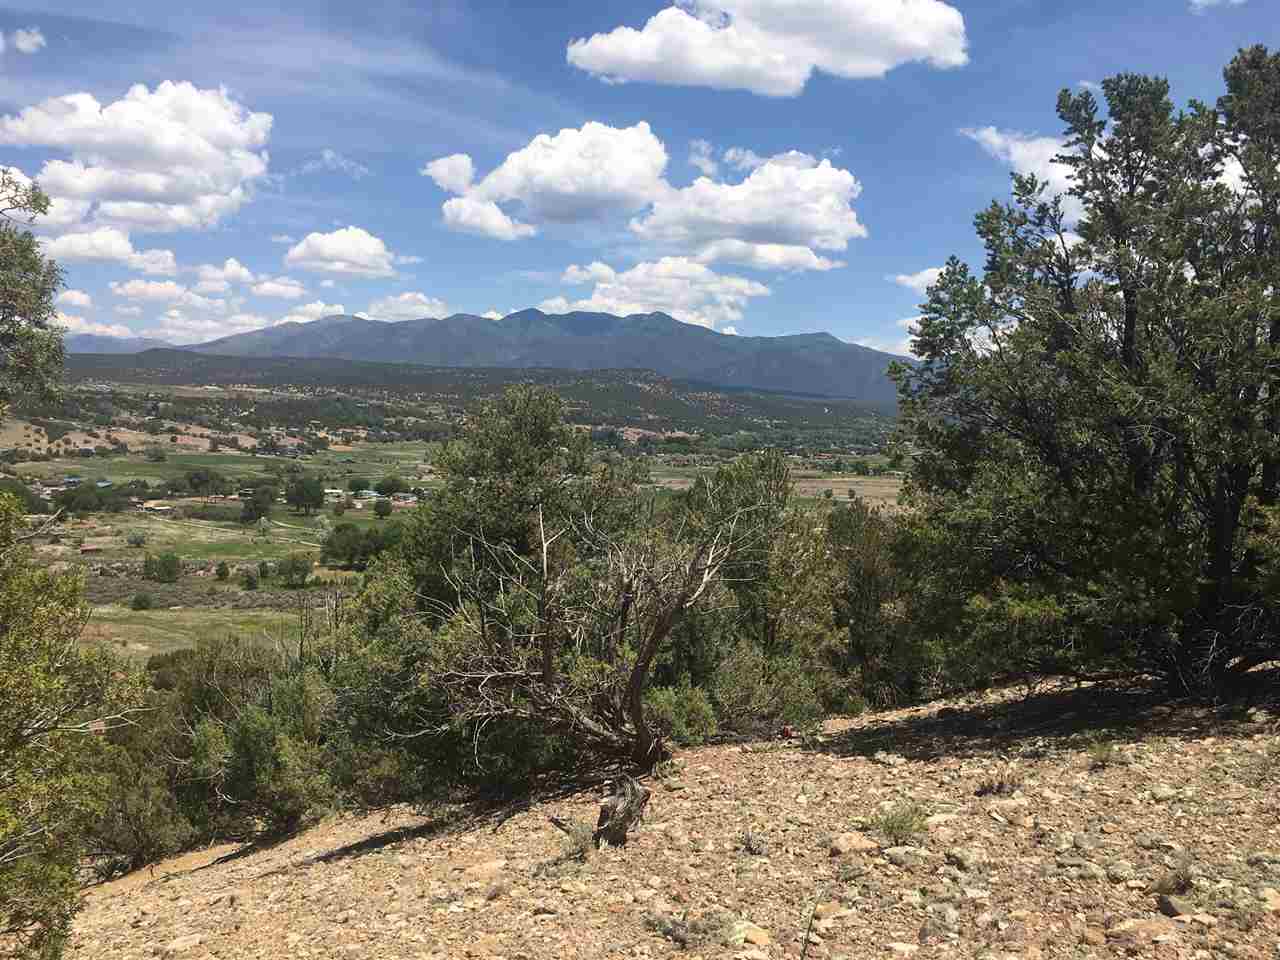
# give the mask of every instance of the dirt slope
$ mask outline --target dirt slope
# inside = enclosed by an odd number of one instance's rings
[[[979,702],[946,704],[832,723],[821,739],[704,748],[682,754],[674,774],[655,782],[648,818],[627,847],[560,863],[567,839],[547,821],[547,814],[594,821],[595,795],[536,806],[500,823],[445,816],[432,820],[402,809],[385,816],[335,819],[277,846],[228,858],[229,847],[194,854],[94,889],[76,923],[70,954],[73,958],[206,957],[504,958],[508,960],[584,960],[609,957],[799,958],[806,943],[809,958],[1074,958],[1132,956],[1210,960],[1280,960],[1280,742],[1275,715],[1257,709],[1229,721],[1208,713],[1172,712],[1142,698],[1059,692],[1021,702],[1011,693]],[[929,820],[913,835],[890,839],[886,810],[910,829],[909,803]]]

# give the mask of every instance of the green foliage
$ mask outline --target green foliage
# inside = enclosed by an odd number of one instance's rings
[[[710,696],[722,726],[741,731],[757,731],[775,728],[783,724],[806,726],[826,713],[820,700],[812,666],[799,657],[770,657],[752,643],[740,639],[726,651],[710,680]]]
[[[98,741],[91,733],[93,719],[127,710],[136,702],[137,686],[126,670],[105,652],[80,645],[79,636],[87,615],[78,578],[51,574],[35,567],[17,537],[22,533],[22,510],[13,498],[0,494],[0,935],[10,937],[5,946],[19,956],[57,956],[78,900],[77,875],[89,825],[106,799],[103,782],[93,774]]]
[[[49,197],[14,168],[0,167],[0,344],[0,419],[4,416],[11,402],[20,396],[26,402],[38,399],[50,400],[55,394],[63,358],[62,334],[56,323],[55,297],[63,282],[59,266],[43,254],[42,248],[28,225],[49,211]]]
[[[716,733],[717,725],[716,716],[711,702],[704,689],[692,687],[687,681],[680,686],[650,689],[645,696],[645,703],[653,718],[654,724],[664,737],[682,746],[701,744]]]
[[[404,530],[398,522],[384,526],[363,528],[353,523],[345,522],[336,525],[323,540],[321,557],[322,562],[363,570],[370,562],[384,551],[397,545]]]
[[[182,570],[181,560],[176,553],[166,552],[158,555],[146,554],[143,565],[143,577],[160,583],[176,583],[180,577]]]
[[[322,509],[324,505],[324,489],[322,481],[318,478],[312,477],[298,477],[286,487],[285,499],[288,504],[307,515],[316,509]]]
[[[251,492],[242,502],[240,522],[247,525],[256,523],[269,517],[276,500],[276,488],[271,485],[264,484],[253,488]]]
[[[935,609],[918,621],[940,649],[975,652],[974,679],[1004,673],[1125,671],[1158,674],[1179,694],[1218,695],[1255,664],[1280,657],[1280,611],[1274,571],[1262,561],[1275,535],[1280,487],[1280,308],[1280,236],[1271,226],[1280,203],[1280,140],[1273,121],[1280,90],[1280,56],[1257,47],[1241,51],[1225,71],[1227,91],[1214,108],[1199,103],[1177,113],[1162,79],[1125,74],[1104,81],[1105,118],[1093,94],[1062,91],[1057,108],[1067,132],[1061,163],[1072,172],[1071,196],[1084,213],[1076,224],[1033,177],[1015,177],[1015,202],[992,205],[976,219],[988,260],[981,278],[953,258],[929,293],[914,346],[921,365],[897,368],[905,440],[914,453],[908,490]],[[1240,169],[1248,195],[1235,195],[1220,179],[1227,165]]]
[[[219,562],[215,569],[215,574],[217,579],[224,582],[228,580],[230,575],[230,566],[225,560]]]
[[[104,879],[143,867],[179,852],[196,839],[196,832],[179,810],[173,791],[172,771],[165,768],[162,754],[151,753],[149,748],[162,747],[148,728],[143,733],[124,740],[127,745],[113,743],[105,748],[95,767],[95,772],[104,782],[104,802],[93,818],[88,832],[87,849],[99,876]]]
[[[36,495],[23,483],[14,478],[0,478],[0,494],[12,496],[21,504],[24,511],[29,514],[47,514],[49,510],[49,504],[41,498]]]
[[[278,562],[276,571],[284,586],[291,588],[299,588],[305,586],[311,574],[313,566],[313,560],[308,554],[294,553]]]
[[[127,545],[132,548],[140,548],[145,546],[147,542],[147,536],[145,532],[139,531],[132,531],[127,535],[126,540]]]
[[[152,609],[154,602],[151,594],[144,591],[140,591],[132,596],[130,600],[130,609],[137,611],[144,611]]]
[[[916,837],[925,832],[928,813],[924,807],[912,800],[896,804],[875,818],[873,825],[885,838],[896,845],[907,845]]]
[[[374,510],[375,515],[380,519],[385,519],[391,515],[393,511],[392,502],[387,499],[380,499],[375,502]]]
[[[402,477],[393,474],[381,479],[374,487],[375,492],[382,497],[389,497],[397,493],[407,492],[408,486]]]
[[[259,576],[257,572],[251,569],[247,569],[243,571],[241,578],[241,586],[246,591],[256,591],[259,587]]]

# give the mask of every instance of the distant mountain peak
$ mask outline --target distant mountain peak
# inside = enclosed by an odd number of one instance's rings
[[[684,323],[661,311],[618,316],[602,312],[576,311],[553,314],[531,307],[509,314],[498,321],[468,314],[390,322],[347,314],[331,314],[311,322],[280,324],[184,348],[197,353],[227,356],[324,359],[418,364],[437,367],[554,368],[581,370],[620,369],[650,370],[667,377],[704,383],[716,387],[846,397],[887,410],[896,405],[896,390],[885,374],[894,356],[840,340],[829,333],[808,333],[777,337],[719,335],[705,327]],[[133,352],[164,344],[152,342],[146,346],[118,352]]]

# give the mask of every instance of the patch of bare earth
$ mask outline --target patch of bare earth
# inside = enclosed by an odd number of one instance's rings
[[[674,772],[653,782],[648,815],[625,848],[600,850],[580,860],[547,815],[594,823],[597,797],[590,793],[534,806],[504,820],[467,818],[463,811],[338,818],[265,850],[194,854],[89,891],[70,946],[71,957],[324,957],[591,960],[616,957],[847,958],[1065,958],[1156,957],[1171,960],[1277,960],[1280,937],[1280,767],[1276,715],[1258,709],[1233,717],[1164,707],[1144,696],[1063,690],[1020,701],[1013,693],[834,722],[815,740],[714,746],[681,754]]]

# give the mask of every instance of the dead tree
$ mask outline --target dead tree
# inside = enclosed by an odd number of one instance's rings
[[[631,777],[624,775],[614,782],[614,792],[601,803],[597,824],[593,838],[598,848],[603,844],[620,847],[626,845],[628,832],[643,819],[651,795],[649,790]]]
[[[450,639],[431,680],[445,695],[449,715],[436,719],[437,729],[462,725],[472,731],[479,754],[479,739],[486,726],[500,719],[526,720],[569,735],[595,756],[647,770],[670,755],[667,747],[647,718],[643,700],[654,660],[685,613],[707,599],[722,580],[731,561],[768,536],[760,503],[735,503],[713,514],[694,517],[677,513],[658,520],[653,513],[624,532],[608,529],[588,513],[549,528],[540,509],[534,518],[536,541],[529,554],[467,534],[465,550],[447,573],[457,599],[437,612]]]
[[[626,845],[629,832],[643,820],[652,793],[630,776],[623,775],[612,782],[612,792],[601,801],[597,824],[590,837],[597,848],[605,845],[619,847]],[[548,816],[551,823],[575,841],[585,832],[585,827],[569,823],[554,816]]]

